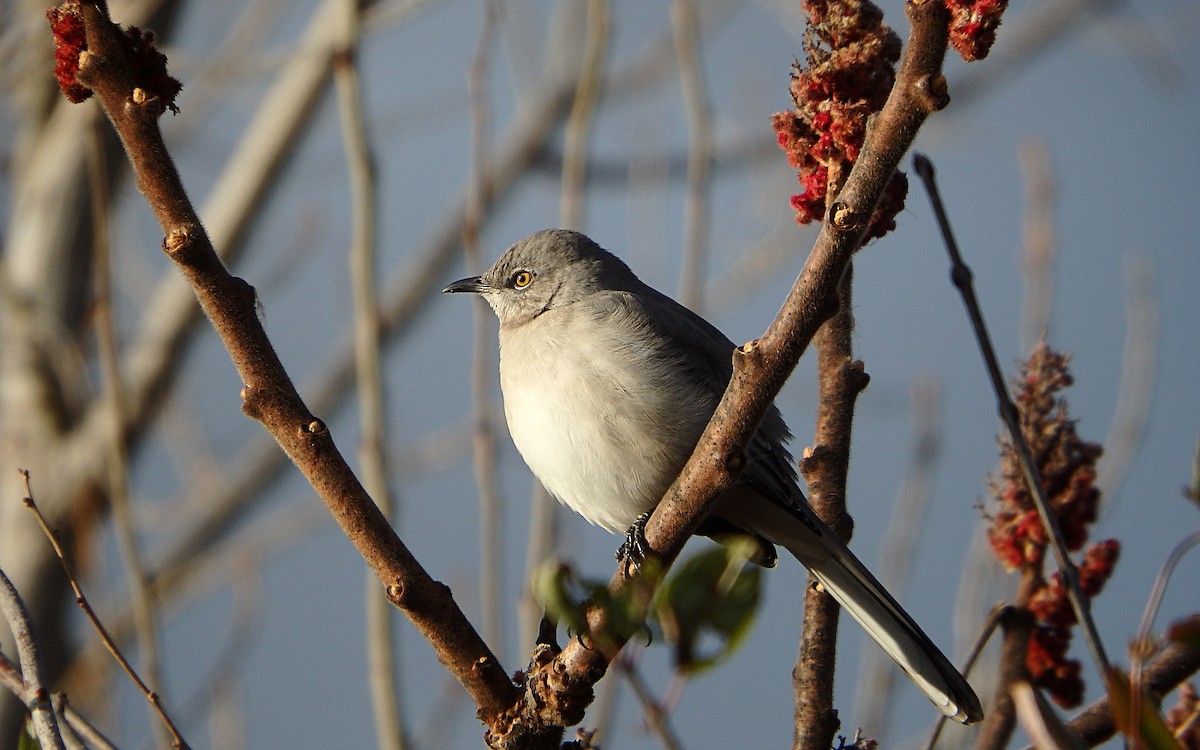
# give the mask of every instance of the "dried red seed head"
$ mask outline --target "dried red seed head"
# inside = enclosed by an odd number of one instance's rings
[[[985,58],[993,45],[1002,15],[1007,6],[1007,0],[945,0],[951,16],[949,31],[950,43],[965,60],[969,62]]]
[[[810,18],[805,36],[806,63],[802,68],[795,64],[790,86],[795,109],[775,116],[773,121],[780,147],[786,152],[789,164],[798,171],[803,191],[791,199],[799,224],[822,220],[827,210],[826,197],[830,167],[839,166],[838,173],[845,173],[858,157],[865,135],[867,117],[882,107],[895,79],[894,67],[901,50],[900,40],[882,21],[882,12],[867,0],[843,0],[834,6],[819,0],[805,0],[801,4]],[[894,219],[906,196],[906,182],[901,177],[892,181],[882,202],[883,210],[874,213],[864,240],[880,236],[895,226]]]
[[[87,48],[85,29],[78,2],[66,2],[61,5],[46,12],[55,43],[55,77],[64,96],[72,103],[81,103],[92,95],[92,90],[76,81],[81,55]]]

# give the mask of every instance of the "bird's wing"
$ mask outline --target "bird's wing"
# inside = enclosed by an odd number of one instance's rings
[[[641,323],[655,330],[670,356],[675,359],[680,374],[686,377],[696,392],[703,393],[709,402],[707,409],[710,414],[720,400],[732,376],[734,343],[707,320],[666,296],[646,286],[638,295],[622,295],[622,304],[636,306]],[[762,419],[746,451],[747,463],[739,480],[751,485],[761,494],[785,507],[795,508],[805,502],[797,484],[797,473],[790,453],[784,444],[792,437],[778,409],[772,404]]]
[[[946,715],[966,724],[982,717],[979,700],[966,681],[914,621],[859,560],[813,512],[798,487],[796,472],[784,443],[790,436],[778,410],[772,405],[761,422],[747,450],[747,464],[737,485],[723,496],[714,512],[724,523],[785,547],[820,580],[826,589],[848,611]],[[673,300],[648,288],[639,295],[622,295],[616,303],[638,325],[651,326],[692,387],[710,401],[709,411],[715,408],[731,376],[733,343],[711,324]]]

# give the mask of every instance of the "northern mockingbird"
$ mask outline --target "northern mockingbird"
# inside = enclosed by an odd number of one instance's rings
[[[515,243],[483,275],[454,282],[442,291],[480,293],[499,317],[500,379],[506,418],[513,441],[534,474],[553,496],[592,523],[617,533],[627,529],[657,505],[686,462],[731,378],[733,343],[707,321],[639,280],[624,263],[578,232],[545,229]],[[791,437],[777,408],[769,409],[747,449],[746,464],[735,485],[721,495],[697,532],[706,535],[745,533],[758,539],[770,565],[776,544],[788,549],[946,715],[966,724],[982,718],[981,704],[969,684],[889,593],[810,508],[797,483],[797,472],[783,443]]]

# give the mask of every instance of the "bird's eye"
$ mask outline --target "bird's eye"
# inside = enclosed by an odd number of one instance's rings
[[[534,278],[532,273],[526,270],[517,270],[511,277],[510,282],[515,289],[522,289],[528,286]]]

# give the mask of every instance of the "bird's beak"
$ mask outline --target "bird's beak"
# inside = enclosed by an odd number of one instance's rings
[[[445,287],[442,291],[444,293],[459,293],[463,292],[478,293],[482,293],[491,289],[489,285],[483,282],[481,276],[475,276],[466,278],[456,281]]]

